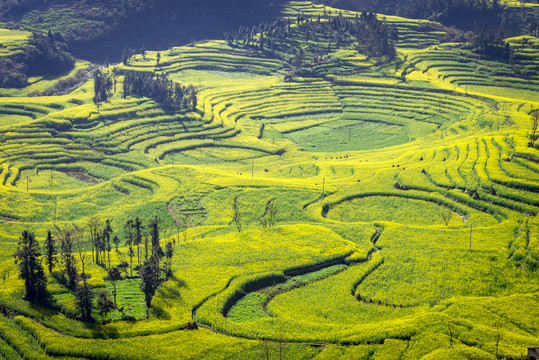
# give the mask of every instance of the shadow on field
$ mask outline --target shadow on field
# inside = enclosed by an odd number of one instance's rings
[[[157,292],[161,298],[165,299],[176,300],[182,301],[182,297],[180,289],[184,288],[187,289],[188,287],[185,281],[181,279],[176,278],[175,276],[170,277],[170,281],[174,281],[174,284],[166,287],[163,286],[158,288]]]
[[[161,320],[170,320],[171,318],[170,314],[168,312],[158,305],[154,304],[152,304],[150,312],[152,313],[152,315]]]
[[[119,337],[119,333],[116,327],[109,327],[101,325],[102,324],[87,322],[83,322],[84,326],[91,331],[92,337],[93,338],[110,339],[114,339]]]

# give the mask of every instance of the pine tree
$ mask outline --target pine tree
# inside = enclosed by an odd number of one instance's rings
[[[63,232],[61,239],[61,256],[64,269],[63,270],[68,282],[67,287],[75,291],[78,276],[75,262],[75,258],[73,255],[73,240],[70,231],[67,230]]]
[[[168,241],[165,248],[165,255],[167,259],[167,263],[166,276],[167,280],[172,274],[172,270],[171,268],[173,253],[173,249],[172,242]]]
[[[19,241],[18,248],[14,255],[15,259],[15,263],[19,265],[19,277],[25,281],[25,290],[24,299],[31,302],[41,302],[48,296],[46,288],[47,280],[39,257],[41,256],[39,244],[35,238],[34,234],[25,230],[24,230]]]
[[[150,223],[151,233],[151,234],[152,256],[157,253],[157,252],[160,248],[160,242],[158,225],[158,221],[157,217]],[[161,251],[162,253],[162,248]]]
[[[149,318],[149,309],[151,305],[152,300],[156,290],[160,283],[159,276],[159,260],[153,256],[146,260],[140,269],[139,273],[141,277],[141,289],[145,295],[146,311],[146,318]]]
[[[143,241],[142,236],[142,232],[143,228],[142,227],[142,222],[138,217],[135,219],[134,226],[134,243],[137,247],[137,258],[139,265],[140,263],[140,245]]]
[[[48,265],[49,273],[52,273],[52,270],[57,262],[57,257],[56,259],[57,251],[55,243],[55,240],[50,230],[48,230],[45,244],[46,254],[46,264]]]
[[[104,226],[102,239],[101,244],[101,250],[103,253],[103,258],[104,256],[105,251],[107,251],[110,247],[110,242],[113,231],[111,224],[110,219],[105,220],[105,226]],[[110,250],[109,252],[109,265],[110,263]]]

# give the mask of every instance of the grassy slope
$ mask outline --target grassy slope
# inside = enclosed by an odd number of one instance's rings
[[[335,54],[341,65],[355,70],[343,76],[335,64],[322,71],[320,78],[281,82],[286,66],[280,61],[214,41],[161,51],[161,67],[156,69],[156,51],[133,57],[126,69],[167,71],[173,80],[194,84],[200,90],[197,112],[172,115],[149,99],[121,99],[121,76],[114,97],[97,112],[91,100],[91,81],[66,96],[27,97],[28,88],[0,100],[2,179],[0,275],[2,279],[0,302],[20,314],[14,322],[1,317],[0,355],[8,356],[104,356],[111,353],[117,358],[159,358],[179,354],[194,358],[236,358],[284,354],[290,358],[350,358],[411,359],[444,357],[492,359],[500,333],[499,355],[523,356],[525,346],[538,341],[535,319],[539,314],[537,273],[525,268],[537,258],[537,219],[526,214],[539,211],[537,151],[527,147],[528,111],[537,106],[535,90],[501,63],[478,61],[456,44],[437,45],[437,34],[418,32],[419,21],[386,16],[404,35],[398,45],[399,61],[383,67],[350,51]],[[177,240],[173,262],[174,277],[161,286],[154,300],[150,320],[86,326],[59,312],[33,307],[20,300],[22,287],[11,258],[21,231],[29,228],[42,240],[47,229],[72,224],[80,227],[92,214],[111,219],[118,235],[128,217],[160,217],[162,237]],[[253,279],[291,274],[291,268],[351,255],[342,272],[326,277],[306,276],[306,285],[275,295],[263,309],[254,307],[255,317],[235,317],[233,312],[249,311],[250,301],[240,301],[228,318],[221,311],[229,299],[245,290]],[[143,317],[140,294],[129,300],[128,293],[136,293],[137,284],[122,284],[118,306],[127,306],[126,314]],[[533,68],[537,39],[510,39],[521,55],[521,65]],[[290,2],[284,14],[315,16],[324,10],[307,2]],[[278,207],[276,228],[262,228],[259,221],[272,200]],[[74,310],[65,289],[53,282],[49,285],[66,314]],[[96,290],[107,286],[105,269],[92,265],[87,271]],[[230,337],[208,331],[181,331],[193,319]],[[243,230],[239,234],[232,221],[235,200],[243,216]],[[168,204],[181,211],[201,207],[204,215],[182,218]],[[113,264],[126,257],[123,245],[111,254]],[[194,223],[184,234],[178,233],[175,220]],[[324,349],[288,342],[330,342]],[[440,214],[447,208],[453,212],[447,227]],[[60,79],[39,82],[40,92]],[[408,69],[407,83],[400,82],[400,71]],[[382,234],[374,245],[370,240],[376,230]],[[483,72],[501,74],[499,79],[482,76]],[[19,41],[19,33],[8,33],[4,36]],[[412,47],[420,41],[429,48],[421,50]],[[471,70],[461,71],[459,56]],[[375,303],[356,300],[357,294]]]

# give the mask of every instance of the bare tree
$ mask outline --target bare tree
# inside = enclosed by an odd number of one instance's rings
[[[71,231],[71,237],[78,253],[80,262],[82,267],[82,271],[81,275],[85,275],[85,265],[89,259],[89,255],[86,251],[86,246],[84,239],[84,233],[82,229],[78,229],[74,227]]]
[[[453,212],[449,209],[444,209],[443,211],[442,209],[441,215],[446,226],[448,226],[449,223],[453,215]]]
[[[276,221],[276,217],[278,213],[278,209],[276,205],[274,200],[270,200],[266,206],[266,210],[264,214],[260,219],[260,222],[263,228],[270,227],[274,226]]]
[[[242,225],[243,215],[239,208],[238,203],[238,198],[235,198],[234,202],[233,211],[234,211],[232,220],[237,228],[238,232],[241,232]]]
[[[112,267],[114,268],[110,268],[108,272],[108,276],[109,280],[113,287],[113,293],[112,291],[114,302],[114,307],[117,308],[117,304],[116,299],[117,293],[116,289],[117,281],[121,279],[121,275],[120,271],[118,267]]]
[[[188,220],[189,215],[187,214],[186,213],[183,217],[182,229],[184,240],[185,243],[187,239],[187,231],[190,226]]]
[[[101,256],[105,257],[105,251],[109,252],[108,253],[108,258],[109,266],[110,268],[110,255],[111,247],[110,242],[111,244],[111,238],[113,231],[110,219],[106,219],[104,227],[102,233],[100,245],[100,251],[101,249],[103,255]]]
[[[278,213],[278,209],[276,205],[274,200],[272,200],[268,205],[267,211],[268,219],[268,225],[271,227],[275,225],[276,219]]]
[[[99,236],[99,230],[101,229],[102,225],[102,221],[99,217],[95,216],[92,216],[85,222],[89,232],[92,250],[92,260],[96,262],[99,262],[99,258],[98,253],[94,254],[94,248],[96,248],[97,240]],[[97,260],[96,258],[97,255]],[[96,251],[97,252],[97,248]]]

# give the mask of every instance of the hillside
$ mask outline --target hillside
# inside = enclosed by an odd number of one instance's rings
[[[390,359],[526,359],[526,348],[539,343],[539,144],[538,140],[539,38],[527,35],[504,38],[486,30],[470,35],[433,21],[341,9],[306,1],[288,1],[277,7],[279,16],[253,27],[236,18],[222,26],[219,38],[172,46],[172,32],[161,42],[144,43],[145,51],[127,52],[107,66],[77,59],[60,74],[29,74],[23,87],[0,87],[0,356],[7,359]],[[32,298],[22,278],[12,255],[35,233],[48,295]],[[32,38],[31,31],[0,29],[0,63],[24,58]],[[127,15],[152,17],[165,2],[155,1],[150,9],[142,2],[124,2]],[[31,1],[3,12],[24,24],[35,4]],[[58,263],[49,269],[46,241],[56,240]],[[47,43],[53,54],[61,54],[64,48],[54,28]],[[159,34],[157,30],[123,45],[132,46]],[[50,2],[46,6],[58,12],[65,2]],[[78,2],[82,9],[94,3],[96,13],[100,3]],[[113,24],[102,33],[120,32]],[[72,50],[77,45],[63,35]]]
[[[270,19],[278,14],[281,1],[243,0],[234,0],[234,7],[230,7],[226,2],[213,0],[183,1],[159,0],[155,1],[141,0],[116,0],[112,1],[90,0],[73,1],[55,0],[49,1],[11,0],[0,3],[0,21],[5,21],[11,26],[19,27],[24,30],[60,33],[74,55],[78,57],[103,62],[108,59],[120,61],[121,51],[125,46],[138,50],[142,48],[163,49],[204,39],[222,38],[223,34],[241,26],[251,26]]]

